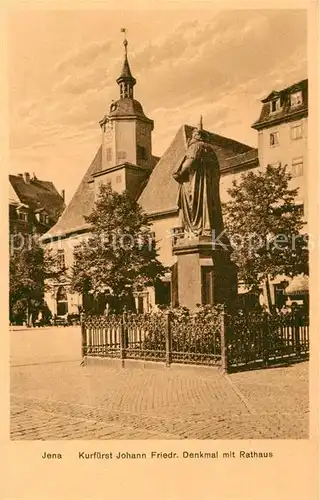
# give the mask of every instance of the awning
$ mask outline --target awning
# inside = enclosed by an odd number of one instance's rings
[[[285,295],[299,295],[308,293],[309,289],[309,277],[303,274],[299,275],[294,277],[284,291]]]

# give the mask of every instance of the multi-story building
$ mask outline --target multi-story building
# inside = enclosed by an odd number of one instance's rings
[[[288,170],[292,175],[292,179],[291,184],[293,188],[299,188],[297,204],[304,205],[304,212],[307,220],[308,203],[307,202],[307,146],[308,124],[308,80],[305,79],[291,86],[278,91],[273,91],[266,97],[262,101],[262,107],[259,119],[251,127],[258,131],[258,141],[259,163],[262,168],[269,164],[274,165],[278,164],[287,165]]]
[[[152,141],[153,121],[145,115],[142,105],[134,98],[134,87],[136,83],[129,66],[127,54],[127,42],[124,41],[125,50],[123,67],[120,76],[116,81],[119,87],[119,99],[111,103],[108,114],[100,121],[101,133],[101,144],[90,166],[71,201],[57,223],[41,240],[58,252],[68,268],[73,265],[74,249],[84,237],[88,235],[90,228],[85,221],[85,216],[91,212],[101,183],[111,183],[113,189],[120,192],[126,189],[137,199],[150,218],[155,238],[159,245],[159,257],[165,266],[174,268],[175,260],[172,250],[172,244],[175,230],[182,227],[177,203],[178,187],[172,176],[173,171],[183,159],[193,127],[186,125],[182,125],[168,148],[160,159],[152,155]],[[221,168],[222,184],[228,186],[231,179],[248,169],[258,167],[258,154],[257,149],[234,140],[207,131],[209,140],[215,148]],[[54,314],[75,313],[80,305],[86,306],[88,298],[69,293],[67,280],[58,285],[54,292],[47,295],[46,301]],[[136,297],[136,305],[139,310],[149,310],[155,302],[170,303],[174,293],[171,286],[171,272],[164,279],[163,285],[159,290],[147,289]]]
[[[15,175],[9,175],[9,230],[11,235],[21,234],[20,235],[34,234],[41,235],[48,231],[55,224],[65,207],[64,192],[61,195],[56,189],[52,182],[39,180],[35,175],[31,176],[27,173]]]
[[[108,114],[100,121],[101,133],[101,144],[93,160],[68,206],[52,229],[42,237],[42,241],[51,246],[54,251],[59,252],[67,267],[71,267],[74,260],[74,249],[91,231],[84,217],[89,215],[94,205],[100,184],[109,182],[114,190],[120,192],[126,189],[140,204],[152,222],[152,229],[159,248],[159,260],[172,271],[165,277],[159,290],[147,289],[135,296],[138,311],[147,311],[156,303],[175,303],[174,279],[176,258],[172,250],[175,233],[181,226],[179,210],[177,205],[178,193],[178,185],[171,176],[183,159],[193,127],[186,125],[181,125],[170,145],[160,159],[152,155],[152,141],[153,121],[145,115],[142,105],[134,98],[134,87],[136,83],[129,66],[127,54],[127,40],[124,41],[125,50],[123,67],[120,76],[116,81],[119,87],[119,99],[111,103]],[[269,114],[276,119],[272,105],[271,111],[267,112],[274,99],[269,96],[263,103],[263,112],[254,127],[259,128],[259,154],[258,149],[223,136],[207,131],[207,139],[213,146],[218,157],[221,171],[220,189],[222,202],[227,199],[227,190],[235,179],[245,172],[259,167],[268,163],[288,161],[285,151],[274,160],[267,155],[266,140],[268,127],[278,133],[279,145],[286,146],[279,141],[284,133],[271,127],[281,122],[268,121]],[[76,313],[80,305],[86,307],[88,298],[70,293],[67,278],[45,297],[53,314]],[[281,102],[282,123],[291,124],[289,116],[296,116],[297,126],[302,114],[295,113],[293,103],[291,115],[284,97]],[[294,156],[289,160],[294,163],[301,154],[294,151]],[[287,96],[289,92],[287,88],[282,96]],[[292,132],[292,136],[299,135],[299,131]],[[301,112],[302,108],[297,105],[296,110]],[[304,121],[302,128],[305,135]]]
[[[286,165],[288,170],[293,175],[290,183],[292,188],[298,188],[296,204],[303,207],[305,222],[308,223],[308,202],[307,181],[308,147],[307,143],[308,129],[308,80],[305,79],[278,91],[273,90],[268,96],[263,99],[260,117],[252,126],[258,133],[258,150],[260,167],[264,168],[268,165]],[[277,303],[281,299],[286,283],[285,277],[279,276],[273,283],[271,291],[273,302]],[[302,301],[303,297],[297,297]],[[294,289],[294,284],[290,287]]]

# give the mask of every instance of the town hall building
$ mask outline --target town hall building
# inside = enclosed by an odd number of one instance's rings
[[[124,40],[124,60],[121,73],[117,79],[119,98],[110,104],[109,111],[100,121],[101,135],[101,144],[70,202],[55,225],[42,238],[42,242],[47,244],[60,255],[61,262],[68,268],[72,266],[74,258],[74,249],[78,246],[82,239],[90,234],[90,227],[84,219],[91,213],[102,183],[110,183],[113,190],[120,192],[126,190],[136,199],[149,217],[158,248],[159,260],[171,270],[163,279],[163,286],[158,290],[151,288],[140,292],[135,296],[137,311],[142,312],[149,312],[156,303],[177,305],[176,286],[176,256],[173,252],[173,246],[181,231],[182,222],[177,202],[178,198],[178,185],[172,175],[184,158],[194,127],[182,123],[168,147],[160,159],[152,154],[152,134],[155,122],[145,114],[142,104],[134,99],[134,88],[137,83],[131,72],[128,60],[127,48],[128,42]],[[232,181],[248,170],[257,169],[266,164],[258,149],[206,130],[207,139],[215,150],[220,166],[220,195],[222,203],[227,200],[227,189],[231,187]],[[80,307],[86,307],[87,298],[70,293],[68,281],[64,280],[54,290],[47,293],[45,298],[52,313],[58,315],[77,314]],[[261,138],[264,132],[269,126],[288,121],[282,108],[276,122],[266,120],[266,102],[272,109],[275,94],[271,94],[263,104],[264,114],[253,126],[259,131],[259,144],[265,144]],[[305,111],[296,115],[298,120],[304,120],[306,116]],[[202,298],[202,303],[209,303],[211,299],[204,294]],[[306,134],[306,126],[303,121],[303,134]]]

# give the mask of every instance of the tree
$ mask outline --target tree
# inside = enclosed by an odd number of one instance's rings
[[[239,268],[239,277],[252,289],[257,289],[262,280],[266,287],[269,309],[271,308],[270,280],[279,275],[291,277],[301,273],[308,274],[308,240],[307,235],[303,233],[304,224],[303,217],[303,208],[294,203],[299,189],[290,189],[291,174],[287,172],[286,166],[273,167],[268,165],[265,171],[250,172],[241,176],[240,182],[234,181],[232,187],[227,191],[231,198],[223,207],[226,231],[230,239],[233,250],[233,257]]]
[[[30,326],[32,318],[40,310],[45,309],[44,298],[44,291],[59,279],[64,270],[59,267],[59,264],[54,254],[50,250],[46,250],[41,246],[36,238],[30,239],[19,249],[11,249],[10,256],[10,318],[20,321],[26,320],[28,326]]]
[[[107,185],[101,185],[99,195],[92,212],[86,219],[91,228],[89,237],[80,244],[75,250],[75,260],[71,272],[71,288],[76,292],[83,294],[92,294],[100,304],[100,313],[107,301],[115,312],[121,311],[125,305],[130,309],[134,309],[133,292],[156,284],[165,270],[164,266],[157,260],[157,253],[150,229],[150,223],[139,205],[126,191],[119,193],[113,191],[108,183]]]

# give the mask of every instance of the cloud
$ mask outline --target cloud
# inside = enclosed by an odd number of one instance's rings
[[[155,153],[161,155],[182,123],[197,124],[200,114],[204,114],[205,128],[234,138],[238,140],[255,144],[255,132],[250,129],[250,125],[258,116],[260,109],[260,99],[275,87],[282,88],[305,77],[307,68],[306,17],[303,11],[261,11],[223,11],[205,19],[180,22],[165,27],[161,36],[150,41],[129,45],[129,59],[132,72],[136,79],[135,96],[142,104],[147,116],[155,120],[155,128],[153,140]],[[28,98],[12,111],[11,145],[20,162],[26,150],[35,156],[31,161],[36,162],[36,151],[41,152],[41,162],[56,171],[60,167],[64,176],[64,157],[68,162],[70,175],[80,177],[94,153],[94,148],[100,139],[99,121],[108,110],[111,99],[116,99],[119,93],[115,80],[120,73],[123,54],[122,50],[110,40],[100,39],[77,47],[52,64],[52,70],[41,76],[48,79],[47,90],[37,98]],[[92,144],[92,155],[88,154]],[[55,161],[49,155],[57,156]],[[79,162],[83,169],[80,174]]]
[[[69,52],[55,65],[54,70],[59,73],[65,71],[65,70],[69,71],[75,68],[85,69],[88,65],[92,65],[98,57],[104,57],[108,55],[112,44],[112,40],[107,40],[103,41],[95,41],[91,42],[86,45]]]

